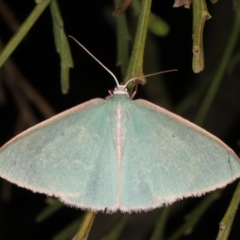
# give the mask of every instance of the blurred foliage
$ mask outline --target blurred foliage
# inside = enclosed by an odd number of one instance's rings
[[[239,154],[240,111],[239,104],[240,98],[239,61],[240,0],[229,1],[175,0],[174,7],[182,6],[186,8],[173,8],[171,1],[153,1],[148,23],[146,15],[142,21],[148,28],[147,41],[135,55],[133,61],[139,60],[137,68],[129,67],[129,54],[136,44],[134,38],[140,14],[141,5],[139,0],[107,1],[99,1],[95,2],[70,0],[66,1],[46,0],[36,1],[30,0],[22,1],[0,0],[0,141],[1,145],[13,136],[38,122],[70,107],[95,97],[106,97],[108,89],[114,88],[114,82],[102,68],[66,37],[68,34],[74,36],[123,81],[132,76],[156,72],[161,69],[165,70],[178,68],[179,72],[149,78],[148,83],[139,89],[137,97],[145,98],[170,110],[175,110],[184,117],[194,121],[222,139]],[[118,213],[111,214],[97,213],[88,239],[137,239],[162,239],[217,239],[239,239],[238,227],[240,220],[238,213],[233,220],[239,201],[239,190],[237,189],[229,206],[236,182],[225,189],[208,194],[201,198],[191,198],[177,202],[171,206],[148,212],[128,214]],[[0,239],[9,240],[17,238],[24,239],[72,239],[78,231],[80,222],[91,215],[84,215],[83,211],[67,207],[53,199],[18,188],[1,179],[0,224]],[[69,68],[73,67],[72,57],[75,62],[75,68],[71,71],[69,84]],[[192,72],[202,71],[199,75]],[[54,49],[60,54],[60,59]]]

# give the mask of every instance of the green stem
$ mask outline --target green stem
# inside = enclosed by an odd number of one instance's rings
[[[228,64],[232,55],[238,39],[240,31],[240,12],[239,5],[236,11],[235,17],[231,34],[227,45],[219,66],[215,76],[203,102],[201,106],[195,121],[196,125],[197,124],[201,126],[208,112],[212,102],[217,92],[223,78],[225,72],[228,66]]]
[[[216,240],[227,240],[231,230],[234,218],[236,214],[240,200],[240,182],[239,182],[237,187],[233,196],[230,204],[221,222],[220,223],[219,232],[218,236]]]
[[[95,213],[91,211],[87,211],[85,214],[84,218],[78,231],[75,236],[74,236],[72,240],[87,240],[88,236],[90,231],[96,214]]]
[[[205,0],[194,0],[193,3],[193,59],[192,66],[194,73],[198,73],[204,69],[204,58],[203,39],[203,32],[205,21],[211,18],[206,5]]]
[[[117,66],[120,66],[122,75],[123,77],[126,73],[128,64],[129,52],[129,38],[130,40],[128,29],[127,21],[126,16],[124,11],[120,16],[116,16],[116,25],[117,45]],[[116,9],[118,5],[119,7],[120,2],[119,0],[114,0],[115,7]]]
[[[204,81],[200,86],[193,91],[184,99],[178,104],[174,110],[174,113],[181,115],[185,112],[187,112],[192,106],[194,101],[195,102],[200,102],[208,88],[209,88],[210,84],[208,81]],[[210,74],[208,77],[212,78],[211,77]]]
[[[80,223],[81,223],[83,218],[81,217],[79,217],[73,221],[66,226],[54,235],[51,239],[52,240],[70,240],[74,233],[76,233],[76,231],[79,227]]]
[[[58,4],[57,0],[53,0],[50,5],[53,23],[53,29],[56,48],[58,53],[59,53],[61,61],[61,83],[62,93],[64,94],[68,93],[69,89],[69,68],[73,67],[73,62],[69,45],[64,29],[64,24]]]
[[[126,77],[124,81],[125,84],[128,79],[135,77],[140,77],[142,76],[143,62],[144,51],[147,33],[148,25],[148,21],[150,12],[151,4],[151,0],[142,0],[141,3],[140,11],[137,28],[132,51],[127,71]],[[133,87],[133,83],[128,85],[128,86],[130,90],[131,91]],[[143,84],[147,81],[146,80],[142,78],[141,79],[142,84]]]
[[[119,222],[106,236],[101,239],[102,240],[118,240],[123,231],[127,224],[129,220],[129,218],[132,216],[129,214],[124,214]]]
[[[47,219],[59,210],[64,207],[64,204],[57,200],[56,199],[48,198],[47,201],[49,202],[53,202],[48,205],[50,206],[48,206],[37,215],[35,221],[36,219],[36,222],[40,223],[46,220]]]
[[[213,202],[213,201],[217,199],[221,193],[221,190],[217,190],[219,191],[216,191],[207,195],[195,209],[189,214],[186,222],[166,240],[176,240],[180,238],[184,233],[188,232],[192,232],[194,228],[203,215],[207,210]]]
[[[165,207],[161,209],[160,216],[156,225],[155,226],[154,230],[150,239],[151,240],[163,240],[164,238],[164,231],[166,227],[166,223],[168,219],[170,211],[170,209],[169,207]]]
[[[42,13],[51,1],[52,0],[42,0],[41,2],[37,4],[33,10],[24,22],[16,33],[11,39],[1,53],[0,58],[0,68],[15,49],[26,35],[31,28]]]

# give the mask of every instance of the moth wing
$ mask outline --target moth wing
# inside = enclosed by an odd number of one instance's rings
[[[232,150],[217,138],[201,128],[190,122],[164,109],[144,100],[137,100],[132,102],[133,106],[129,111],[128,124],[125,142],[122,162],[121,191],[121,204],[120,208],[124,211],[135,211],[146,210],[169,204],[179,199],[191,196],[197,196],[224,186],[240,176],[240,163],[238,158]]]
[[[105,207],[114,205],[116,201],[116,176],[115,151],[113,143],[108,139],[113,138],[112,131],[107,130],[114,127],[108,112],[107,101],[102,99],[94,99],[57,115],[31,128],[20,134],[3,146],[0,150],[0,176],[18,185],[32,190],[61,198],[65,202],[83,208],[103,210]],[[73,203],[68,200],[76,197],[78,201]]]

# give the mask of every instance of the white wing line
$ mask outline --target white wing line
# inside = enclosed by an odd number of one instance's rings
[[[116,203],[117,209],[120,205],[121,185],[121,170],[123,150],[122,147],[122,140],[121,142],[122,136],[122,132],[121,134],[122,128],[122,123],[121,125],[122,117],[122,109],[120,103],[117,104],[116,115],[116,151],[117,169],[117,201]]]

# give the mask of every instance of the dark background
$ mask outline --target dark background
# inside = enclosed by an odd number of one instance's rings
[[[157,78],[149,79],[147,84],[139,89],[136,98],[143,98],[153,102],[173,111],[180,102],[206,82],[210,83],[219,66],[233,23],[234,14],[232,1],[221,0],[215,6],[207,0],[209,11],[213,18],[206,22],[204,33],[205,61],[206,66],[203,72],[199,74],[194,74],[191,68],[192,52],[192,10],[182,8],[172,9],[173,1],[165,0],[153,0],[152,11],[163,18],[170,25],[170,33],[165,37],[157,37],[149,33],[146,49],[146,59],[144,67],[145,74],[163,70],[176,69],[180,71],[162,75]],[[19,71],[42,96],[57,113],[88,100],[98,97],[106,98],[109,89],[114,89],[115,83],[111,76],[92,59],[74,42],[69,40],[75,66],[70,73],[70,92],[66,95],[61,94],[60,79],[60,64],[59,57],[55,50],[50,11],[48,7],[22,42],[11,56]],[[36,194],[9,184],[1,179],[0,230],[0,239],[50,239],[82,214],[81,210],[65,207],[41,223],[36,223],[35,218],[46,206],[44,195]],[[65,26],[66,33],[75,37],[112,71],[117,75],[118,79],[123,79],[116,64],[116,41],[114,21],[110,14],[114,7],[112,1],[83,1],[69,0],[59,2]],[[239,106],[240,94],[239,68],[238,64],[233,68],[229,68],[205,121],[203,127],[223,140],[239,154],[239,130],[240,110]],[[18,117],[20,113],[13,93],[8,84],[3,67],[0,71],[0,88],[4,94],[0,99],[0,146],[17,133],[31,125],[18,126]],[[205,214],[191,234],[180,239],[215,239],[218,232],[218,225],[226,210],[236,186],[236,182],[225,189],[221,198],[214,202]],[[160,209],[149,212],[133,214],[122,234],[120,239],[149,239],[159,215]],[[170,235],[183,223],[186,216],[200,202],[202,198],[195,198],[181,201],[172,205],[170,217],[166,226],[166,236]],[[111,230],[123,215],[119,213],[111,215],[99,213],[96,219],[89,239],[100,239]],[[17,1],[10,0],[5,1],[21,25],[35,5],[33,0]],[[0,14],[0,39],[5,45],[13,34],[4,18]],[[193,122],[202,99],[191,102],[191,108],[180,114]],[[239,213],[235,219],[230,239],[239,239],[239,224],[240,218]],[[33,104],[32,110],[37,122],[46,119]],[[235,54],[239,53],[239,44],[235,48]],[[149,61],[152,57],[154,61],[154,65]]]

